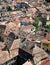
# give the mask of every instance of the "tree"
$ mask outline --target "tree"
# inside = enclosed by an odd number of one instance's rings
[[[7,8],[7,11],[12,11],[12,9],[9,5]]]
[[[33,22],[32,26],[33,24],[33,26],[38,27],[38,22]]]
[[[50,30],[50,24],[48,25],[47,25],[44,27]]]
[[[41,17],[36,17],[35,20],[36,21],[32,24],[36,27],[38,27],[38,26],[40,22],[40,26],[43,20],[44,19],[40,16]]]
[[[49,4],[46,2],[46,1],[42,3],[47,6]]]

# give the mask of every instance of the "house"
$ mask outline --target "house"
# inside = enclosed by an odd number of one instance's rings
[[[7,61],[10,57],[9,58],[9,53],[6,51],[1,51],[0,54],[0,59],[1,57],[0,64],[1,64]]]
[[[10,60],[14,57],[18,56],[19,47],[20,43],[20,39],[15,39],[17,40],[14,40],[10,48],[9,47],[10,55],[9,52],[3,49],[3,51],[0,51],[0,56],[1,60],[0,58],[0,64],[2,64]],[[7,44],[8,46],[10,45],[8,44]],[[17,43],[16,44],[16,42],[17,42]]]
[[[47,57],[48,59],[48,55],[43,49],[39,48],[35,43],[35,48],[33,48],[33,52],[32,53],[34,57],[33,58],[34,62],[36,65],[40,65],[44,59],[45,60]]]
[[[45,51],[50,52],[50,34],[49,34],[44,38],[42,40],[42,47]]]
[[[26,13],[28,14],[26,15],[34,18],[36,15],[37,9],[33,7],[30,8],[29,7],[27,12]]]
[[[2,59],[0,60],[0,64],[4,63],[3,64],[15,57],[18,56],[18,52],[19,52],[20,39],[17,38],[16,34],[14,33],[15,31],[14,32],[11,30],[11,27],[13,29],[14,28],[16,30],[16,33],[17,33],[17,28],[16,28],[16,24],[13,23],[10,24],[11,23],[3,25],[0,24],[0,28],[2,29],[0,31],[2,33],[1,36],[3,36],[4,41],[2,42],[2,41],[0,41],[0,58]],[[8,49],[9,49],[9,52]],[[11,24],[12,24],[12,25]],[[11,25],[11,26],[10,25]],[[10,28],[9,27],[10,27]],[[1,31],[2,31],[2,32]]]
[[[19,27],[21,26],[20,19],[19,21],[16,17],[13,21],[13,23]]]
[[[26,26],[21,26],[21,30],[23,30],[25,32],[29,33],[33,30],[34,30],[35,27],[33,25],[30,25]]]
[[[17,52],[19,52],[20,40],[21,39],[15,39],[12,44],[11,48],[8,50],[10,50],[10,54],[11,58],[12,58],[19,55],[19,53]]]
[[[13,58],[13,57],[18,56],[19,47],[20,41],[20,39],[17,39],[15,34],[13,32],[9,32],[9,33],[6,37],[6,39],[4,34],[6,27],[8,26],[5,25],[0,25],[1,31],[0,29],[0,33],[2,30],[2,35],[0,36],[3,36],[4,41],[2,41],[4,42],[0,41],[0,59],[1,57],[0,64],[1,64],[6,62]],[[9,53],[7,49],[9,49],[10,53]],[[8,30],[9,27],[7,28]],[[10,28],[11,28],[12,27],[10,27]],[[9,30],[10,30],[11,29],[9,29]],[[15,39],[15,40],[14,41],[14,39]],[[11,44],[10,45],[10,43],[11,43]]]
[[[6,28],[4,32],[4,35],[8,36],[10,32],[14,32],[12,33],[17,34],[19,32],[19,28],[15,23],[11,22],[7,24],[6,23]]]
[[[40,65],[42,61],[48,58],[48,54],[42,49],[35,45],[35,43],[33,43],[27,40],[20,44],[19,54],[21,57],[27,60],[24,64],[27,64],[27,62],[29,62],[28,60],[30,59],[33,62],[33,64],[36,64],[37,65],[37,64]],[[35,45],[35,46],[34,45]]]
[[[3,41],[2,43],[0,40],[0,50],[1,52],[3,48],[4,50],[5,46]]]
[[[20,22],[26,22],[31,24],[36,21],[31,17],[33,16],[28,15],[30,16],[22,17],[19,18]]]

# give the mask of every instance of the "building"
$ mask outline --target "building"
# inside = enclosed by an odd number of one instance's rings
[[[36,28],[32,25],[27,25],[29,26],[21,26],[21,30],[23,30],[25,32],[29,33],[35,29]]]
[[[47,38],[42,39],[42,47],[45,51],[50,52],[50,34],[49,34],[45,37]]]
[[[34,56],[33,60],[34,58],[34,62],[36,65],[40,65],[43,61],[44,60],[47,58],[48,58],[48,54],[42,49],[35,45],[35,48],[34,48],[32,53]]]

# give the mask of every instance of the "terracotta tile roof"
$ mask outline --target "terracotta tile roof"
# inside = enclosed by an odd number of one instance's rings
[[[15,23],[17,26],[19,24],[19,20],[14,20],[13,23]]]
[[[37,31],[37,34],[42,34],[42,31]]]
[[[35,48],[33,50],[33,54],[36,55],[41,55],[39,54],[44,55],[43,57],[49,56],[48,55],[44,50],[40,48],[36,45],[35,44]]]
[[[24,65],[34,65],[29,61],[28,61],[23,64]]]
[[[37,10],[36,8],[30,8],[28,9],[31,13],[31,10],[34,14]]]
[[[20,39],[15,39],[17,40],[14,40],[12,45],[10,49],[10,54],[11,58],[12,58],[18,55],[19,54],[18,51],[19,51]]]
[[[1,50],[5,48],[5,47],[4,43],[0,42],[0,50],[3,51]]]
[[[6,62],[8,59],[9,61],[9,53],[6,51],[1,51],[0,54],[0,64]]]
[[[39,62],[41,60],[48,57],[48,54],[42,49],[36,46],[33,50],[34,60],[35,64]]]
[[[27,15],[27,16],[31,16],[35,17],[36,15],[37,9],[35,8],[28,8]]]
[[[26,30],[33,29],[35,27],[33,25],[30,25],[26,26],[22,26],[21,28],[22,30]]]
[[[10,32],[13,32],[14,34],[18,34],[16,33],[19,32],[19,28],[18,27],[15,23],[11,22],[8,24],[6,24],[6,28],[4,32],[4,35],[8,36]]]
[[[14,49],[19,48],[20,43],[20,39],[15,39],[17,40],[14,40],[12,45],[10,49],[10,50]]]
[[[25,22],[32,23],[36,21],[33,19],[30,20],[30,17],[21,17],[19,18],[21,22]]]
[[[48,34],[46,38],[49,42],[50,40],[50,34]]]
[[[33,5],[33,7],[40,6],[42,5],[39,3],[33,3],[33,1],[31,5]]]
[[[26,26],[22,26],[21,29],[22,30],[25,32],[29,33],[30,31],[31,33],[31,29],[34,29],[34,26],[30,25]]]
[[[44,43],[48,43],[46,42],[50,43],[47,39],[43,39],[42,42]]]
[[[26,2],[26,0],[16,0],[16,2]]]
[[[41,7],[37,7],[38,10],[42,13],[46,13],[47,12],[45,8]]]
[[[50,60],[45,60],[47,61],[45,61],[40,65],[50,65]]]
[[[43,40],[42,38],[42,42],[46,43],[50,43],[50,34],[48,34]]]
[[[35,27],[33,25],[29,25],[27,26],[22,26],[27,29],[31,28],[31,29]]]

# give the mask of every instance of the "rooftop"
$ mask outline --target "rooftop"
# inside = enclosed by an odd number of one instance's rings
[[[42,39],[42,42],[45,43],[50,43],[50,32],[46,37]]]
[[[50,60],[47,60],[43,62],[42,63],[41,65],[50,65]]]

